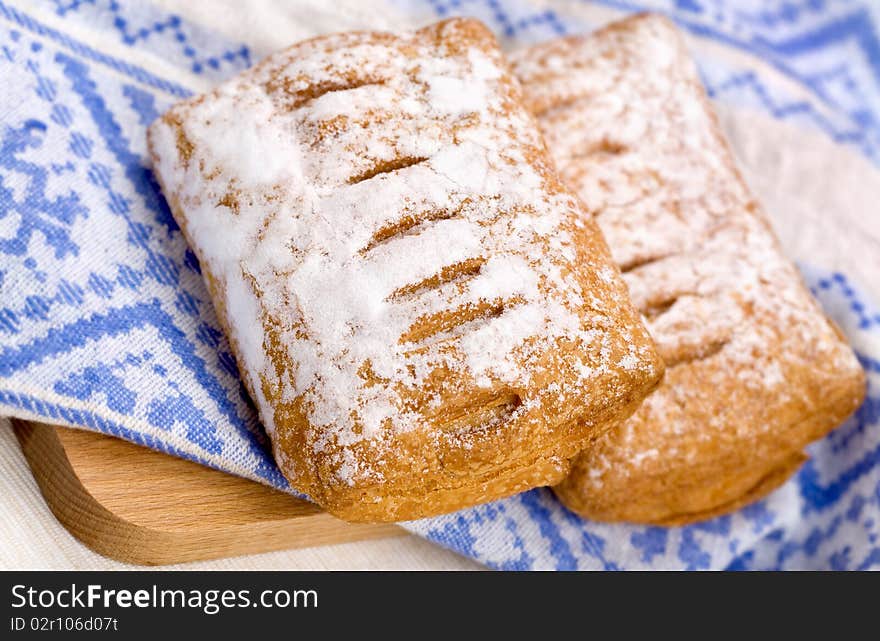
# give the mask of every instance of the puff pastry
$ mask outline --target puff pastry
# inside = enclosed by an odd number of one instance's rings
[[[155,169],[175,217],[199,259],[216,308],[273,445],[274,455],[291,484],[337,516],[358,521],[403,520],[446,512],[563,479],[571,457],[605,429],[629,415],[662,375],[662,363],[593,222],[581,213],[577,199],[559,182],[531,115],[491,33],[477,21],[456,18],[408,34],[351,33],[319,37],[284,50],[208,94],[176,105],[150,128],[149,143]]]
[[[785,259],[760,207],[740,176],[681,36],[665,17],[642,15],[616,23],[589,36],[556,40],[516,55],[513,65],[563,177],[593,212],[668,368],[664,382],[625,424],[603,435],[578,458],[570,475],[554,490],[569,508],[591,518],[678,525],[722,513],[759,498],[783,482],[804,461],[803,448],[841,423],[863,400],[866,381],[854,354],[834,325],[823,315],[790,262]]]

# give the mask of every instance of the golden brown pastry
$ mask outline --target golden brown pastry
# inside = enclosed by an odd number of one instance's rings
[[[599,438],[577,460],[569,477],[554,489],[568,508],[594,519],[681,525],[725,512],[759,498],[782,483],[804,461],[803,448],[841,423],[864,400],[864,375],[851,349],[805,288],[794,266],[785,259],[761,210],[741,178],[681,37],[665,17],[643,15],[619,22],[588,36],[557,40],[516,55],[513,65],[564,179],[593,212],[667,366],[666,379],[629,421]]]
[[[275,458],[293,486],[342,519],[387,522],[443,513],[562,480],[572,457],[604,429],[628,416],[662,376],[662,364],[595,225],[554,174],[540,135],[492,35],[478,21],[457,19],[405,34],[351,33],[315,38],[280,52],[208,94],[179,104],[150,128],[149,144],[157,174],[176,218],[200,260],[214,303],[273,444]]]

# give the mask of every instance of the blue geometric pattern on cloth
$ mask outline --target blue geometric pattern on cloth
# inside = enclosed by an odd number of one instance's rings
[[[728,516],[682,528],[667,528],[588,523],[565,509],[547,489],[538,489],[486,506],[415,523],[412,528],[421,535],[501,569],[637,569],[660,568],[704,569],[715,568],[746,569],[826,568],[861,569],[880,567],[880,368],[877,340],[880,336],[880,310],[870,307],[843,274],[828,274],[818,269],[800,266],[819,301],[850,338],[868,375],[868,399],[852,418],[825,439],[808,448],[811,457],[797,476],[768,498]]]
[[[877,163],[880,159],[880,3],[849,0],[595,0],[582,2],[627,12],[650,11],[665,13],[688,31],[758,57],[811,91],[811,100],[792,99],[753,69],[733,69],[714,60],[698,59],[710,94],[728,103],[753,105],[781,119],[820,129],[842,144],[852,145]],[[401,8],[421,7],[423,13],[445,17],[453,15],[471,15],[482,19],[511,45],[520,45],[568,33],[582,32],[595,25],[586,25],[549,9],[537,9],[525,0],[393,0]]]
[[[4,79],[0,128],[0,405],[5,413],[91,428],[288,490],[273,460],[207,296],[196,261],[172,219],[145,159],[145,126],[191,89],[134,62],[96,50],[72,36],[86,26],[116,44],[116,51],[148,52],[168,66],[215,82],[253,63],[249,49],[144,3],[103,0],[33,0],[34,12],[15,9],[0,0],[0,73]],[[589,523],[569,513],[544,489],[447,516],[405,524],[412,531],[499,569],[760,568],[880,568],[880,314],[842,274],[829,274],[818,266],[801,266],[820,301],[850,337],[869,376],[868,400],[852,419],[809,451],[813,458],[794,479],[765,500],[729,516],[686,528],[668,529]],[[778,3],[711,0],[656,0],[641,3],[600,0],[611,9],[661,9],[693,32],[757,55],[806,89],[796,96],[755,67],[733,67],[725,60],[700,59],[701,72],[713,97],[726,103],[756,107],[780,119],[820,130],[880,165],[880,48],[876,27],[880,13],[861,2],[809,0]],[[538,10],[522,0],[395,1],[395,6],[413,15],[477,14],[512,46],[590,27],[559,11]],[[53,27],[35,18],[36,8],[53,16]]]

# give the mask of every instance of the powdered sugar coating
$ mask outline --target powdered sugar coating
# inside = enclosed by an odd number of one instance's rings
[[[720,480],[722,465],[743,456],[755,461],[779,455],[777,449],[801,446],[816,435],[792,435],[788,430],[815,414],[821,415],[825,393],[849,387],[851,399],[857,402],[860,371],[856,357],[819,310],[792,264],[783,256],[766,220],[736,169],[682,39],[669,21],[657,16],[642,16],[617,23],[593,36],[555,41],[515,55],[512,63],[562,174],[597,218],[626,281],[635,305],[641,310],[668,368],[666,381],[623,426],[586,453],[564,492],[599,496],[629,489],[619,480],[636,471],[646,486],[674,488],[678,478],[715,468],[713,480],[688,478],[693,486]],[[631,502],[640,502],[633,487]]]
[[[384,445],[407,431],[436,432],[437,415],[472,397],[513,399],[506,415],[490,414],[480,429],[431,436],[432,446],[472,447],[487,431],[522,422],[545,429],[548,414],[570,405],[585,413],[604,402],[594,391],[612,384],[609,398],[629,396],[636,385],[658,375],[655,355],[603,250],[582,257],[581,237],[596,234],[581,218],[576,200],[555,180],[531,116],[519,102],[519,91],[491,37],[473,21],[451,21],[435,28],[402,35],[359,33],[323,37],[282,51],[206,96],[177,106],[151,129],[151,144],[163,185],[200,260],[218,282],[217,291],[242,368],[278,452],[280,416],[302,415],[309,425],[301,439],[313,453],[330,459],[336,483],[380,483],[395,449]],[[558,370],[560,381],[552,388],[545,370]],[[570,422],[576,415],[560,413],[554,420]]]

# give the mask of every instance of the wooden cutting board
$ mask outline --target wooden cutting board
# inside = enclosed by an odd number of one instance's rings
[[[391,536],[406,533],[394,525],[348,524],[331,516],[313,504],[259,484],[101,434],[31,422],[13,421],[14,429],[33,474],[52,512],[74,536],[98,553],[117,560],[142,565],[160,565]]]

